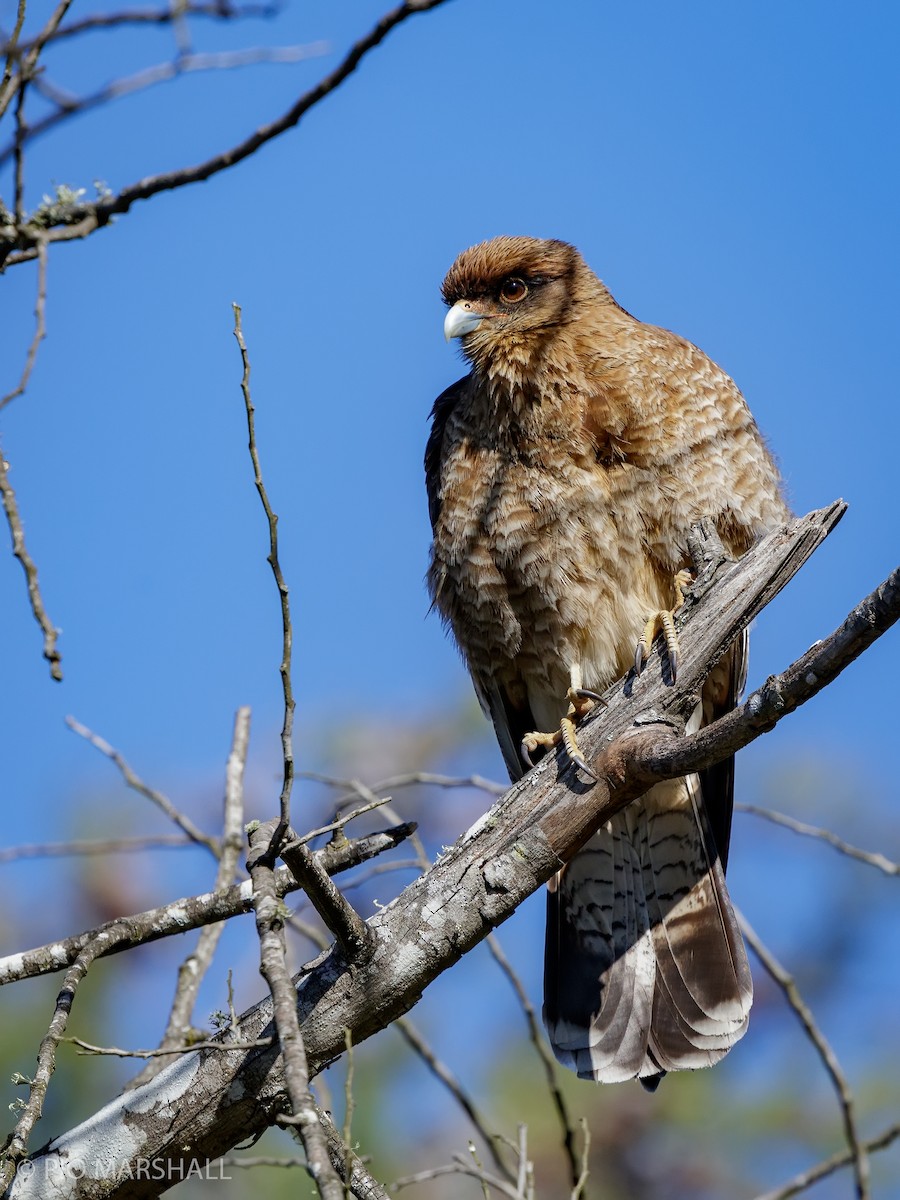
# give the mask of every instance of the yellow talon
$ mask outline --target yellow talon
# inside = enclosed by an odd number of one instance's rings
[[[660,610],[652,614],[645,626],[642,637],[637,644],[634,665],[636,674],[640,675],[651,651],[653,641],[658,633],[663,633],[673,683],[677,676],[679,661],[679,642],[674,623],[674,615],[682,607],[685,597],[685,590],[692,580],[690,572],[683,569],[676,573],[673,579],[675,598],[675,602],[671,610]]]
[[[569,704],[567,712],[561,721],[560,728],[552,733],[533,732],[526,734],[522,741],[521,750],[523,758],[530,768],[534,765],[530,755],[540,746],[548,750],[562,742],[568,759],[592,778],[597,781],[597,776],[587,763],[578,745],[575,722],[589,712],[600,699],[598,694],[579,687],[572,686],[567,693]]]

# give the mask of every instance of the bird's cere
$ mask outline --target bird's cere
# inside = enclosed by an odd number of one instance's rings
[[[461,337],[477,329],[485,314],[474,311],[471,301],[458,301],[447,313],[444,323],[444,334],[447,341],[457,337]]]

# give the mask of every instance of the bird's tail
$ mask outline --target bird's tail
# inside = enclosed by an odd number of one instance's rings
[[[705,1067],[717,1062],[746,1031],[753,988],[743,942],[731,904],[695,776],[658,785],[610,820],[557,876],[549,890],[545,972],[544,1018],[556,1057],[583,1078],[612,1083],[638,1077],[651,1089],[665,1071]]]

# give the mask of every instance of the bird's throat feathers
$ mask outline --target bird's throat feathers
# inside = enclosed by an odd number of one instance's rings
[[[472,375],[472,415],[482,429],[490,429],[497,441],[518,443],[565,436],[567,440],[585,422],[585,403],[588,397],[594,397],[593,412],[608,411],[609,435],[620,434],[625,419],[615,399],[616,379],[622,360],[617,356],[606,360],[599,357],[596,345],[586,346],[576,326],[555,329],[545,342],[532,332],[527,338],[506,337],[501,344],[495,344],[486,360],[474,364]],[[602,394],[606,402],[597,403]]]

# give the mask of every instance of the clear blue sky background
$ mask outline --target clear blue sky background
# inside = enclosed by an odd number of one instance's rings
[[[791,505],[801,513],[843,495],[851,509],[827,545],[757,623],[750,682],[787,665],[897,564],[898,98],[898,9],[891,3],[624,5],[458,0],[405,24],[296,129],[211,181],[152,199],[85,241],[54,248],[49,264],[48,331],[28,392],[3,414],[3,440],[50,615],[62,629],[64,684],[49,680],[16,561],[0,557],[0,724],[7,841],[17,843],[99,831],[116,806],[131,810],[108,764],[63,726],[70,712],[114,743],[146,778],[210,824],[214,819],[234,708],[249,703],[255,719],[250,773],[259,810],[275,810],[280,718],[280,619],[247,452],[231,301],[242,304],[265,480],[280,521],[281,555],[294,606],[299,767],[322,766],[326,728],[454,713],[469,696],[469,680],[427,604],[422,581],[429,537],[420,464],[432,399],[463,371],[441,334],[440,279],[461,248],[501,232],[570,239],[630,311],[694,340],[737,379],[781,464]],[[328,40],[331,52],[306,64],[191,76],[77,119],[33,146],[25,173],[29,207],[56,184],[121,187],[153,173],[204,160],[281,113],[376,20],[379,4],[292,4],[276,22],[195,26],[198,50]],[[843,833],[881,828],[866,815],[874,804],[896,819],[896,781],[886,757],[895,740],[898,639],[892,633],[830,689],[746,755],[748,779],[796,759],[843,786]],[[47,56],[55,81],[77,91],[171,55],[170,30],[96,34]],[[35,272],[25,265],[2,279],[2,391],[15,384],[32,330]],[[48,875],[7,867],[6,912],[41,940],[62,932],[59,908],[33,911]],[[758,890],[758,922],[779,937],[778,905],[769,886]],[[501,758],[484,739],[478,765],[501,778]],[[765,867],[751,860],[734,868],[750,885]],[[885,966],[872,987],[896,987],[896,968]],[[817,819],[815,787],[808,786],[799,807]],[[142,876],[147,902],[172,894]],[[0,16],[9,28],[14,5],[2,0]],[[791,805],[790,795],[746,797]]]

